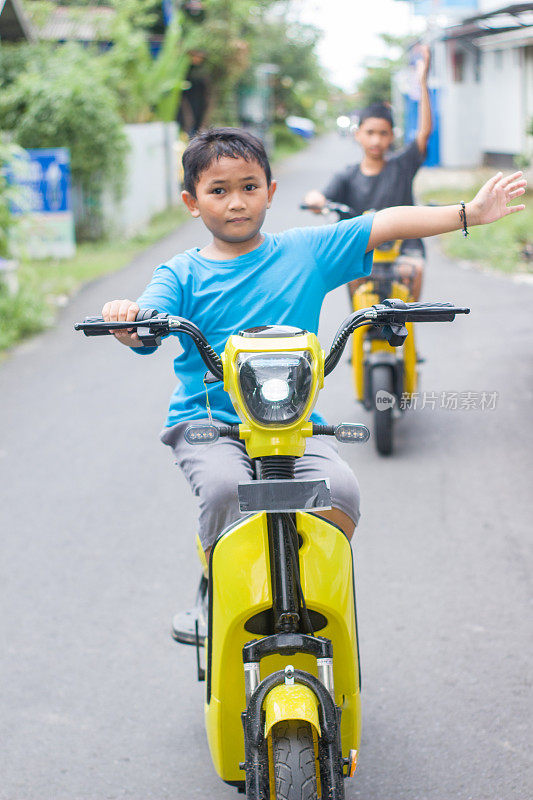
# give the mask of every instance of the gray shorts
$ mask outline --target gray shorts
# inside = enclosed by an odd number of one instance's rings
[[[203,445],[191,445],[184,439],[184,433],[190,422],[183,422],[164,429],[160,435],[161,441],[172,448],[176,462],[186,477],[194,494],[199,500],[199,536],[204,549],[212,546],[219,533],[241,517],[238,504],[237,487],[238,483],[252,480],[254,476],[252,461],[246,452],[244,442],[222,437],[214,443]],[[335,442],[328,438],[320,436],[308,438],[305,455],[296,461],[295,478],[302,479],[329,477],[330,483],[332,506],[344,512],[357,524],[359,517],[360,492],[357,480],[351,469],[340,456]],[[194,419],[195,423],[208,421]]]

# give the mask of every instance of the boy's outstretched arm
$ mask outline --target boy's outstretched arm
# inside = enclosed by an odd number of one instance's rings
[[[426,44],[421,47],[421,58],[417,63],[417,70],[421,93],[419,107],[418,127],[416,137],[417,146],[421,155],[425,155],[427,147],[427,143],[432,130],[432,119],[431,106],[427,81],[430,65],[431,58],[430,49]]]
[[[460,229],[463,225],[460,213],[462,209],[460,204],[449,206],[436,207],[412,206],[399,206],[381,210],[375,214],[367,248],[367,252],[383,242],[399,239],[422,238]],[[466,203],[466,219],[468,227],[491,223],[505,216],[525,209],[525,205],[509,206],[510,201],[524,194],[527,183],[520,171],[505,177],[500,171],[482,187],[472,201]]]

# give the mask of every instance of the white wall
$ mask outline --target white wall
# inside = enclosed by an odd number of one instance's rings
[[[480,162],[482,150],[480,128],[482,101],[481,83],[476,80],[475,60],[472,53],[464,51],[464,67],[463,82],[453,82],[451,62],[447,47],[442,41],[436,45],[437,74],[441,77],[440,86],[440,101],[441,105],[440,126],[440,149],[442,166],[453,168],[469,167]]]
[[[177,137],[177,125],[173,123],[151,122],[153,123],[125,125],[125,129],[130,145],[130,150],[127,160],[127,175],[125,189],[122,199],[118,203],[108,192],[103,201],[106,232],[131,237],[143,229],[153,215],[178,204],[179,198],[178,157],[174,147]]]
[[[524,52],[522,47],[503,47],[484,47],[482,72],[483,76],[483,90],[482,147],[484,152],[516,154],[522,152],[525,144],[524,74]]]
[[[524,50],[524,109],[526,124],[526,128],[533,125],[533,44]],[[533,157],[533,130],[526,137],[526,144],[524,150],[525,153]]]

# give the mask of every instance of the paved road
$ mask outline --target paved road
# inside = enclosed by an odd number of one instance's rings
[[[194,682],[194,654],[173,644],[167,632],[174,609],[191,601],[197,576],[193,540],[195,508],[184,482],[156,438],[173,384],[168,346],[150,358],[137,358],[108,339],[88,340],[72,332],[72,324],[113,296],[135,296],[149,279],[152,265],[202,239],[199,223],[188,224],[120,272],[86,287],[62,314],[57,328],[21,347],[0,367],[0,465],[2,469],[1,537],[2,689],[0,704],[0,796],[1,800],[236,799],[234,790],[220,784],[211,767],[202,723],[202,686]],[[379,459],[372,446],[343,449],[362,486],[363,516],[355,544],[363,676],[364,733],[358,778],[349,784],[349,800],[528,800],[533,796],[531,706],[531,408],[532,398],[531,313],[532,289],[504,278],[463,269],[447,260],[432,245],[424,297],[471,304],[473,313],[451,325],[427,326],[420,331],[419,349],[428,359],[423,369],[423,388],[429,392],[499,392],[495,410],[417,409],[399,426],[398,453],[390,460]],[[311,222],[296,206],[305,188],[322,185],[331,171],[352,158],[351,143],[335,138],[318,142],[277,169],[280,188],[266,227],[271,230]],[[366,418],[353,403],[347,364],[332,374],[320,408],[332,421]],[[322,316],[322,339],[328,344],[348,305],[341,289],[327,297]]]

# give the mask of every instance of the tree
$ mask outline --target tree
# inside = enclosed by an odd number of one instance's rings
[[[393,67],[391,63],[386,63],[379,65],[366,67],[366,75],[359,83],[357,89],[358,104],[363,108],[375,103],[391,103]]]
[[[405,55],[408,45],[413,41],[411,36],[396,36],[389,34],[383,33],[379,36],[389,49],[397,51],[397,55],[380,59],[366,66],[366,74],[357,86],[357,95],[358,105],[363,108],[374,103],[390,103],[392,98],[392,80],[393,74],[405,65],[406,59]]]
[[[316,52],[316,47],[320,37],[320,32],[312,26],[292,23],[285,16],[263,21],[261,25],[261,36],[255,40],[252,50],[252,63],[257,64],[263,62],[277,64],[279,72],[274,82],[274,115],[276,121],[283,122],[287,116],[292,114],[315,118],[317,101],[329,101],[331,86],[325,79]]]
[[[97,61],[84,47],[72,43],[59,48],[37,48],[26,54],[26,68],[17,74],[0,94],[0,119],[3,130],[12,132],[15,143],[25,148],[50,147],[69,147],[73,180],[87,198],[91,198],[94,208],[99,209],[99,198],[105,185],[110,185],[119,195],[123,184],[127,143],[121,119],[117,111],[116,98],[99,73]],[[100,225],[94,224],[94,233],[98,236]]]

